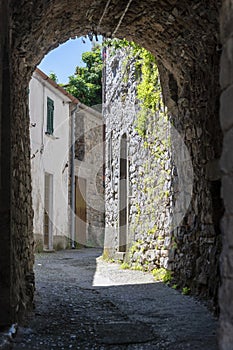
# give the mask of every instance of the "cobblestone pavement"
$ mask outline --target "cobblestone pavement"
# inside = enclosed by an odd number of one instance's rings
[[[26,324],[20,327],[12,348],[16,350],[84,349],[90,350],[119,349],[137,350],[141,349],[160,350],[166,349],[171,350],[187,349],[212,350],[217,349],[216,340],[216,334],[217,322],[203,305],[189,296],[185,296],[161,283],[154,282],[152,275],[139,271],[121,270],[118,264],[112,263],[107,263],[100,258],[101,250],[95,249],[82,249],[37,255],[35,264],[36,280],[36,307]]]

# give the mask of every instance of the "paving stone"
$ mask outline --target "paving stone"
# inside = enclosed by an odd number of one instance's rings
[[[36,256],[35,272],[36,276],[36,292],[35,309],[25,323],[20,326],[16,337],[13,342],[13,350],[22,350],[81,349],[95,350],[146,349],[198,349],[216,350],[216,335],[217,321],[205,307],[194,299],[153,280],[153,275],[140,271],[124,270],[120,269],[120,265],[115,263],[108,263],[101,258],[101,250],[95,249],[80,249],[47,254],[44,253]]]

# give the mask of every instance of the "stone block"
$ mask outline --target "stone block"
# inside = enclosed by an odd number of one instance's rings
[[[222,221],[222,225],[223,237],[223,244],[228,246],[228,247],[233,249],[233,216],[231,215],[227,216],[225,215]]]
[[[168,257],[169,255],[169,250],[162,249],[161,251],[161,255],[164,257]]]
[[[221,256],[221,273],[222,277],[229,278],[233,280],[233,249],[227,249],[229,250],[224,250]]]
[[[221,88],[224,89],[230,85],[233,84],[233,38],[229,38],[227,42],[225,43],[221,57],[220,66],[220,80]]]
[[[132,259],[133,262],[138,261],[136,260],[140,257],[140,253],[138,252],[134,252]]]
[[[164,244],[167,248],[168,247],[171,245],[171,237],[165,237]]]
[[[223,144],[223,150],[220,163],[221,170],[226,174],[232,172],[233,172],[233,151],[232,153],[233,145],[233,128],[232,128],[225,134]]]
[[[213,181],[219,180],[221,177],[221,175],[219,161],[218,159],[212,159],[214,160],[210,160],[206,165],[206,175],[208,180]]]
[[[114,257],[117,261],[118,260],[123,261],[125,256],[125,252],[115,252]]]
[[[233,214],[233,195],[232,197],[233,189],[233,176],[229,176],[225,175],[222,178],[222,184],[221,195],[224,201],[224,203],[227,215],[228,214]]]
[[[200,275],[199,275],[197,280],[198,282],[198,284],[207,285],[208,278],[205,272],[203,270]]]
[[[165,257],[163,261],[163,267],[166,269],[170,268],[169,267],[169,258],[167,257]]]
[[[222,43],[225,43],[228,38],[233,35],[233,7],[232,0],[225,0],[222,2],[222,6],[220,20],[220,27],[221,39]]]
[[[233,127],[233,112],[232,114],[233,108],[233,85],[232,85],[226,89],[222,94],[220,100],[220,120],[221,126],[223,131],[226,131]]]
[[[225,315],[221,315],[220,322],[220,326],[218,332],[218,340],[219,350],[232,350],[233,338],[233,334],[232,330],[233,328],[233,324],[231,320],[225,319]]]
[[[223,278],[222,281],[219,292],[219,300],[221,312],[220,323],[225,322],[232,322],[233,324],[233,300],[232,296],[233,284],[233,280],[231,279]],[[232,334],[232,341],[233,339],[233,332]]]

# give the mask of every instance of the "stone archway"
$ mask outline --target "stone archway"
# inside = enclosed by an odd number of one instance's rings
[[[216,300],[218,287],[218,259],[220,247],[220,234],[214,230],[212,209],[220,198],[211,192],[211,180],[208,176],[208,172],[218,174],[211,166],[217,162],[221,153],[222,136],[218,117],[219,83],[219,44],[218,33],[219,1],[196,1],[191,4],[188,0],[144,1],[137,0],[126,2],[99,0],[73,1],[53,0],[9,0],[7,4],[1,2],[0,11],[2,28],[0,42],[6,53],[1,59],[3,66],[1,73],[2,83],[1,98],[4,102],[1,108],[1,134],[2,138],[1,159],[2,170],[8,176],[1,179],[3,191],[1,210],[1,226],[4,233],[4,240],[0,250],[1,264],[4,268],[2,279],[5,289],[1,289],[0,308],[5,310],[0,319],[0,324],[8,324],[18,319],[31,304],[33,296],[33,283],[32,222],[28,123],[27,88],[32,72],[45,54],[69,38],[95,32],[109,36],[113,34],[120,38],[125,37],[136,42],[152,52],[156,56],[160,70],[165,102],[173,117],[173,123],[183,137],[191,153],[195,175],[193,198],[189,211],[179,230],[179,236],[184,244],[184,258],[177,270],[179,277],[184,280],[197,292]],[[205,278],[198,282],[198,278],[203,273]]]

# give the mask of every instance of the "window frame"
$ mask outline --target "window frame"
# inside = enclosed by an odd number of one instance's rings
[[[44,132],[48,135],[53,135],[54,131],[54,100],[47,96],[47,119],[46,132]]]

